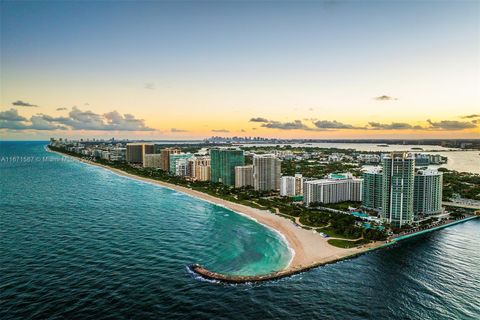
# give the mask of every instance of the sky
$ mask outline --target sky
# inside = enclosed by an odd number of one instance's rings
[[[162,1],[2,1],[0,7],[0,137],[6,140],[41,140],[49,137],[159,139],[201,139],[213,136],[253,136],[287,138],[347,139],[380,138],[480,138],[480,1]]]

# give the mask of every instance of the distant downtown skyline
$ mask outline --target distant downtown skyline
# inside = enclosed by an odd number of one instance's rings
[[[1,1],[0,26],[0,133],[2,139],[25,140],[67,136],[78,138],[105,137],[140,139],[200,139],[212,136],[254,136],[288,138],[480,138],[480,1],[348,1],[280,2],[23,2]]]

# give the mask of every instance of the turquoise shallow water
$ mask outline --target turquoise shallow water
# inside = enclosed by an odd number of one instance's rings
[[[108,171],[73,161],[59,161],[62,157],[45,152],[43,142],[0,142],[0,319],[88,319],[235,318],[403,319],[480,319],[480,220],[468,222],[353,259],[313,270],[290,278],[261,284],[235,286],[214,284],[197,279],[185,268],[190,263],[199,262],[214,270],[231,273],[261,273],[279,269],[289,261],[289,250],[277,234],[249,220],[223,208],[192,198],[177,192],[118,176]]]

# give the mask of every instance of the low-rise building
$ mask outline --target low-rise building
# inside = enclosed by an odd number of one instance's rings
[[[106,160],[110,160],[110,152],[106,150],[102,150],[101,153],[101,159]]]
[[[110,160],[113,161],[125,161],[126,157],[126,148],[120,147],[114,147],[116,148],[112,148],[110,152]]]

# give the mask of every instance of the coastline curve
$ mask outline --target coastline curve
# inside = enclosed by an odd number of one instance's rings
[[[167,188],[230,210],[235,213],[250,219],[277,233],[287,245],[292,256],[288,264],[281,270],[262,275],[227,275],[211,271],[198,264],[193,264],[187,267],[190,271],[203,278],[209,280],[217,281],[221,283],[230,283],[235,284],[261,282],[275,280],[292,276],[322,266],[335,263],[340,261],[354,258],[365,253],[392,245],[402,240],[440,229],[480,217],[475,216],[451,222],[441,226],[393,239],[389,242],[374,242],[358,247],[346,249],[335,247],[329,244],[326,239],[317,234],[294,225],[289,219],[267,212],[212,196],[208,194],[185,187],[128,173],[122,170],[59,152],[46,148],[47,151],[91,165],[105,169],[118,175],[139,181]]]

